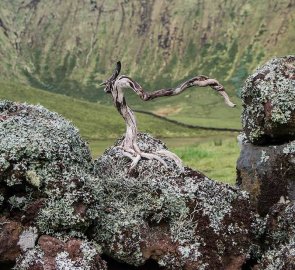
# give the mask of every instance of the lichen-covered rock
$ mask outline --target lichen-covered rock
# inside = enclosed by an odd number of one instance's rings
[[[258,270],[291,270],[295,269],[295,241],[293,237],[292,241],[291,241],[284,245],[280,245],[279,247],[270,250],[265,253],[260,261],[260,263],[253,269]]]
[[[75,165],[81,169],[87,169],[91,163],[91,157],[89,149],[86,144],[81,138],[77,129],[69,122],[56,113],[51,112],[41,106],[37,106],[22,104],[6,101],[0,101],[0,181],[11,187],[27,182],[31,186],[46,190],[51,188],[50,185],[54,178],[60,177],[64,171],[67,171]]]
[[[259,213],[264,216],[266,215],[271,207],[282,199],[290,199],[295,200],[295,141],[279,145],[262,146],[252,145],[244,134],[240,135],[241,150],[239,158],[237,162],[237,185],[250,193],[251,199],[255,204]]]
[[[288,243],[290,240],[295,239],[295,201],[288,201],[290,202],[279,203],[275,205],[271,208],[267,217],[266,218],[266,223],[265,240],[264,244],[268,249],[276,247],[280,245]]]
[[[31,248],[26,250],[22,256],[18,257],[16,265],[13,269],[18,270],[42,270],[44,269],[51,270],[107,270],[106,264],[100,257],[96,246],[92,243],[87,241],[83,241],[79,239],[70,239],[65,241],[46,235],[42,235],[39,239],[37,245]]]
[[[165,269],[240,269],[249,254],[254,236],[255,216],[247,193],[209,179],[201,173],[187,168],[182,172],[171,160],[168,170],[156,160],[140,160],[135,171],[129,172],[130,160],[122,155],[121,150],[112,146],[95,163],[94,174],[101,180],[96,184],[103,188],[97,193],[100,203],[99,208],[100,214],[93,232],[94,240],[102,246],[104,252],[110,256],[119,260],[135,266],[143,265],[147,260],[152,259]],[[141,133],[138,137],[138,144],[142,150],[149,152],[166,148],[161,142]],[[98,190],[93,185],[93,191]]]
[[[265,252],[262,257],[259,264],[257,265],[255,269],[258,270],[268,269],[283,270],[295,269],[295,202],[289,202],[287,203],[280,203],[273,206],[270,211],[266,219],[266,230],[264,236],[264,242],[263,244]]]
[[[91,201],[91,195],[87,183],[95,180],[91,176],[92,160],[88,146],[82,139],[77,129],[69,122],[56,113],[51,112],[41,106],[36,106],[5,101],[0,101],[0,211],[2,206],[3,214],[8,217],[27,225],[35,225],[42,233],[50,233],[65,230],[80,234],[83,229],[87,229],[89,224],[94,219],[87,214],[87,206]]]
[[[68,238],[76,236],[86,239],[85,232],[97,215],[87,211],[96,205],[91,194],[91,182],[96,180],[90,174],[93,165],[89,149],[86,143],[82,140],[78,131],[70,122],[40,106],[36,106],[5,101],[0,101],[0,221],[1,230],[0,237],[0,261],[14,261],[20,252],[24,253],[18,261],[17,269],[45,269],[105,269],[105,266],[93,266],[93,253],[87,254],[87,245],[80,248],[85,253],[83,258],[79,255],[77,259],[72,257],[70,248],[62,250],[55,259],[56,265],[51,268],[50,260],[42,245],[35,246],[35,242],[42,233],[50,233]]]
[[[265,144],[286,142],[295,139],[295,56],[285,56],[287,57],[275,58],[269,61],[264,65],[256,70],[253,74],[248,77],[242,90],[243,109],[242,116],[242,122],[243,128],[249,140],[255,144]]]
[[[131,160],[123,156],[119,147],[111,147],[97,161],[93,162],[88,147],[72,124],[56,114],[50,112],[43,107],[2,101],[0,107],[0,216],[20,225],[22,229],[17,235],[17,248],[14,257],[21,252],[22,254],[17,260],[16,269],[97,269],[106,269],[105,263],[98,257],[100,250],[96,247],[101,246],[103,251],[110,259],[127,263],[131,269],[135,266],[146,267],[146,263],[153,262],[165,269],[240,269],[255,247],[257,232],[262,231],[247,192],[210,180],[201,173],[187,168],[182,170],[172,160],[166,159],[169,168],[164,167],[159,161],[142,159],[134,170],[129,171]],[[146,134],[138,134],[138,145],[143,152],[154,152],[166,148],[163,143]],[[14,251],[16,239],[11,250]],[[90,239],[91,243],[85,240]]]

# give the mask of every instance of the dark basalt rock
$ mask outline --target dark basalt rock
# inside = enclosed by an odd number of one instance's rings
[[[254,144],[275,144],[287,142],[295,139],[295,56],[285,56],[287,57],[274,58],[258,69],[251,75],[247,79],[242,90],[243,109],[242,116],[242,125],[248,139]]]
[[[51,112],[40,106],[35,106],[23,104],[19,104],[7,101],[0,101],[0,181],[4,183],[8,187],[18,187],[25,183],[27,183],[45,192],[52,187],[52,179],[61,177],[65,171],[74,166],[87,170],[91,164],[91,157],[89,149],[85,142],[81,138],[77,129],[69,122],[56,113]]]
[[[79,229],[77,230],[87,229],[91,218],[85,213],[85,208],[91,199],[86,182],[91,180],[90,172],[92,165],[92,161],[89,149],[86,143],[82,140],[78,131],[71,123],[55,113],[49,111],[42,107],[15,103],[7,101],[0,101],[0,108],[0,205],[5,216],[27,225],[37,225],[41,232],[46,233],[56,230]]]
[[[288,202],[286,203],[280,203],[273,206],[270,211],[266,219],[266,223],[265,240],[263,246],[263,248],[265,251],[261,259],[259,264],[255,268],[255,270],[272,269],[284,270],[288,270],[295,269],[295,202]]]
[[[86,240],[85,232],[97,216],[91,209],[96,205],[93,201],[93,196],[89,193],[91,189],[90,183],[94,181],[90,173],[93,165],[89,149],[86,143],[82,140],[78,131],[71,123],[55,113],[49,111],[42,107],[5,101],[0,101],[0,108],[0,225],[1,229],[0,236],[0,263],[13,262],[22,252],[22,256],[15,269],[39,269],[44,266],[48,269],[57,269],[52,266],[53,258],[49,259],[44,255],[43,245],[35,245],[36,240],[43,234],[56,234],[60,238],[68,238],[79,237]],[[70,268],[71,264],[65,253],[59,252],[64,255],[64,268],[68,260]],[[106,269],[97,267],[91,269]],[[97,249],[96,254],[100,255]]]
[[[295,195],[295,112],[295,56],[288,56],[280,58],[276,58],[268,62],[247,79],[242,94],[244,105],[242,120],[244,132],[239,136],[241,148],[240,156],[237,162],[237,184],[243,189],[248,191],[258,211],[265,219],[261,219],[260,233],[257,234],[260,244],[260,248],[251,257],[259,263],[253,266],[255,270],[272,269],[284,270],[295,269],[295,209],[294,205]]]
[[[241,152],[237,164],[237,183],[240,188],[249,192],[251,196],[251,200],[256,204],[259,213],[264,216],[268,213],[269,209],[282,198],[295,200],[295,161],[294,157],[295,151],[295,140],[281,145],[261,146],[253,145],[241,134]]]

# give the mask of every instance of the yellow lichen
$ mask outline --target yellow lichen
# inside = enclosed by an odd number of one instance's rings
[[[33,185],[34,186],[39,188],[40,186],[40,179],[35,170],[30,170],[26,172],[27,181]]]

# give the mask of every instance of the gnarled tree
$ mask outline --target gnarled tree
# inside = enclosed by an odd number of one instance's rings
[[[231,107],[236,107],[230,100],[223,86],[216,80],[202,75],[194,77],[184,82],[175,88],[167,88],[149,92],[145,92],[143,88],[138,83],[127,76],[123,75],[119,76],[121,69],[121,63],[117,62],[115,70],[109,79],[102,83],[105,87],[104,92],[112,94],[113,102],[117,109],[124,119],[126,124],[126,133],[124,139],[119,147],[122,151],[124,155],[133,160],[129,170],[132,170],[141,158],[156,159],[166,166],[167,166],[162,156],[165,156],[172,159],[181,167],[181,160],[172,152],[164,150],[153,153],[146,153],[140,150],[137,144],[137,127],[135,115],[127,104],[124,96],[123,89],[127,88],[131,88],[142,100],[146,101],[165,96],[172,96],[177,95],[189,88],[195,86],[204,87],[209,86],[223,96],[227,105]]]

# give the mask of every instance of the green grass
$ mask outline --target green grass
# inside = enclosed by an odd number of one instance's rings
[[[210,178],[222,182],[231,184],[235,184],[236,178],[236,162],[239,155],[239,148],[235,137],[222,140],[209,140],[206,142],[202,142],[198,144],[181,147],[172,147],[171,150],[177,154],[183,161],[184,164],[190,167],[198,170],[202,172]]]
[[[242,107],[240,99],[233,95],[230,95],[233,102],[237,104],[237,107],[233,108],[228,107],[221,96],[208,87],[206,88],[199,88],[195,87],[187,90],[183,93],[177,96],[160,98],[153,101],[144,103],[137,98],[136,99],[128,93],[130,102],[134,108],[149,111],[158,114],[165,108],[168,112],[165,116],[168,118],[188,124],[210,127],[227,128],[234,128],[241,129],[241,125],[240,116]]]

